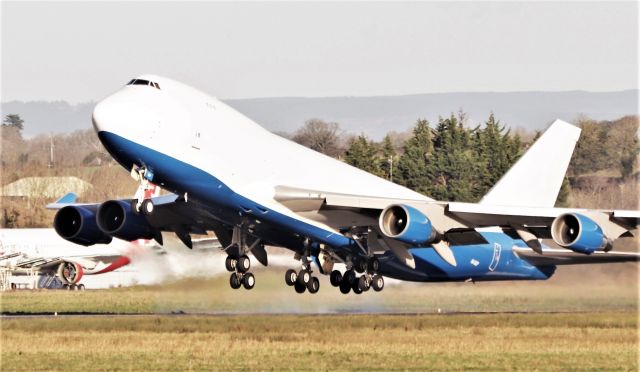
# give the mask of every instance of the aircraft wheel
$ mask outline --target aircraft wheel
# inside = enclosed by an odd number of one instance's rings
[[[319,291],[320,283],[319,279],[316,277],[312,277],[310,281],[307,284],[307,288],[309,292],[309,293],[314,294],[318,292]]]
[[[363,291],[358,284],[359,282],[359,280],[356,280],[351,286],[351,288],[355,294],[361,294]]]
[[[255,278],[253,274],[251,273],[246,273],[243,277],[242,281],[242,285],[243,285],[245,289],[249,290],[253,288],[255,285]]]
[[[236,274],[235,272],[231,274],[230,279],[230,284],[231,288],[235,289],[239,289],[242,283],[237,273]]]
[[[373,273],[377,273],[380,267],[380,263],[378,259],[376,257],[372,257],[368,262],[368,270]]]
[[[238,259],[236,267],[238,271],[243,273],[247,272],[250,268],[251,264],[250,265],[250,260],[245,254]]]
[[[357,277],[355,271],[351,270],[347,270],[344,275],[343,277],[343,281],[345,281],[350,285],[351,285],[356,281]]]
[[[346,294],[348,294],[349,293],[351,289],[351,285],[345,280],[343,280],[340,285],[339,288],[341,293]]]
[[[77,286],[77,290],[81,291],[85,291],[85,286],[84,284],[80,284],[78,285]]]
[[[153,212],[155,207],[151,199],[145,199],[142,203],[141,208],[142,212],[146,215],[151,215]]]
[[[295,291],[300,294],[304,293],[307,288],[307,286],[306,285],[301,283],[298,281],[296,281],[294,285]]]
[[[374,290],[378,292],[382,290],[384,287],[384,280],[382,276],[380,275],[375,275],[372,280],[372,281],[371,285]]]
[[[355,262],[354,267],[355,271],[360,274],[364,273],[367,268],[367,264],[366,261],[362,260],[359,260]]]
[[[231,272],[235,271],[235,269],[237,265],[238,260],[234,258],[231,256],[227,256],[226,260],[225,261],[225,266],[227,270],[227,271]]]
[[[141,211],[139,207],[138,206],[138,201],[137,199],[133,199],[132,201],[131,199],[131,209],[134,213],[135,214],[140,214]]]
[[[363,292],[369,291],[370,285],[366,277],[367,276],[362,276],[358,279],[358,283],[357,284],[359,289]]]
[[[298,282],[306,286],[309,282],[311,279],[311,273],[308,271],[304,269],[303,269],[298,272],[297,282]]]
[[[17,288],[17,284],[15,283],[11,283],[11,288],[12,290],[16,290]]]
[[[340,286],[341,281],[342,283],[342,277],[343,279],[341,272],[337,270],[335,270],[331,272],[330,277],[330,281],[332,285],[332,286],[336,287]]]
[[[292,286],[296,283],[298,276],[298,275],[295,270],[291,269],[290,269],[286,271],[285,276],[285,281],[288,286]]]
[[[77,290],[77,286],[75,284],[71,284],[73,285],[70,285],[70,290],[75,291]]]

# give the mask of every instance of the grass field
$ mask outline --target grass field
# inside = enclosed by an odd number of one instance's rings
[[[611,313],[539,314],[413,315],[339,315],[313,316],[277,315],[211,316],[146,316],[58,317],[2,320],[2,369],[52,369],[75,370],[98,369],[173,370],[196,369],[397,369],[546,370],[569,369],[574,370],[595,369],[638,370],[637,314],[633,312]]]
[[[103,316],[0,317],[1,370],[48,369],[76,370],[93,369],[175,370],[194,369],[386,369],[548,370],[559,369],[584,370],[638,370],[638,290],[637,265],[602,266],[588,268],[564,268],[551,281],[441,284],[395,283],[390,281],[383,292],[343,296],[323,278],[320,293],[299,295],[284,285],[281,270],[256,270],[257,286],[251,291],[229,289],[227,275],[206,279],[186,279],[166,284],[81,292],[51,291],[14,291],[0,294],[0,307],[3,314],[103,313]],[[525,314],[445,314],[450,312],[529,312]],[[417,313],[391,315],[379,313]]]

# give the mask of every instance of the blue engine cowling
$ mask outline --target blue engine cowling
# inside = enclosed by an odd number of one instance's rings
[[[430,244],[437,239],[437,232],[433,227],[430,220],[421,212],[411,206],[398,204],[389,206],[382,211],[379,220],[379,226],[382,233],[387,237],[418,246]]]
[[[590,254],[598,250],[605,250],[609,247],[610,243],[609,239],[605,236],[600,226],[595,222],[589,218],[583,215],[575,213],[566,213],[555,218],[551,226],[551,234],[555,243],[561,246],[580,253]]]
[[[80,245],[89,246],[95,244],[109,244],[113,238],[101,231],[96,222],[95,205],[93,208],[89,206],[67,206],[60,209],[56,214],[54,220],[54,228],[58,235],[67,240]]]
[[[141,239],[151,239],[155,236],[155,232],[146,219],[144,215],[136,213],[132,210],[131,202],[122,200],[113,200],[102,203],[98,209],[96,219],[98,227],[106,234],[123,240],[130,241]]]

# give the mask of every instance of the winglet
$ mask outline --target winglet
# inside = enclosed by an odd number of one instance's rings
[[[581,132],[580,128],[561,120],[556,120],[545,132],[509,170],[483,198],[479,203],[484,205],[507,206],[550,207],[554,206],[575,146]]]

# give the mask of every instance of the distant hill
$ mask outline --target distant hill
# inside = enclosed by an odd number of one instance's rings
[[[627,115],[638,115],[639,90],[597,93],[578,91],[557,92],[457,93],[441,93],[397,96],[302,98],[295,97],[224,100],[230,105],[272,131],[293,132],[309,119],[314,118],[338,122],[343,130],[353,133],[364,133],[378,140],[391,130],[402,132],[412,127],[417,118],[425,118],[432,122],[436,121],[439,115],[447,115],[462,109],[467,113],[471,124],[484,121],[492,111],[500,121],[510,127],[531,130],[543,129],[556,118],[571,120],[582,114],[597,120],[611,120]],[[33,102],[10,101],[2,104],[2,115],[13,113],[20,114],[25,121],[24,134],[28,137],[45,133],[62,133],[91,127],[90,116],[95,103],[91,102],[72,105],[64,101],[48,102],[37,101]]]

